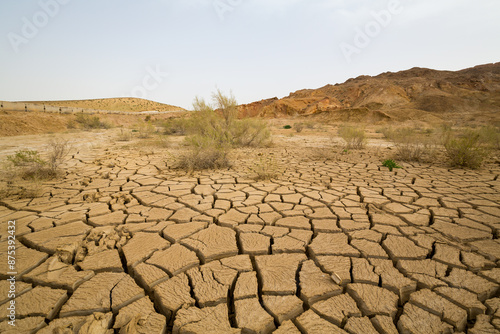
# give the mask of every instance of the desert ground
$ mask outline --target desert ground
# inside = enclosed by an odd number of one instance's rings
[[[294,120],[281,119],[269,121],[273,144],[262,148],[238,148],[230,150],[231,167],[214,170],[187,171],[176,168],[176,162],[186,149],[182,136],[138,138],[136,131],[123,139],[123,128],[0,137],[0,161],[25,148],[44,153],[51,138],[67,139],[70,150],[61,167],[64,172],[59,178],[39,183],[31,197],[21,193],[5,193],[0,200],[0,333],[409,333],[498,333],[500,329],[500,179],[500,166],[495,152],[479,169],[451,168],[444,159],[409,163],[399,162],[401,168],[390,170],[380,162],[393,156],[395,148],[374,126],[366,126],[367,144],[362,150],[345,150],[334,126],[322,124],[297,132],[282,127]],[[15,328],[9,324],[10,292],[15,287]],[[4,179],[0,187],[33,187],[28,181]],[[7,261],[11,245],[15,245],[14,266]]]

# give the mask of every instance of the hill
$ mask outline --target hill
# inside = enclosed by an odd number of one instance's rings
[[[60,107],[66,107],[90,109],[120,111],[130,111],[134,112],[143,111],[186,111],[183,108],[139,98],[105,98],[103,99],[75,100],[49,101],[28,101],[25,103],[36,104],[41,104]]]
[[[441,71],[422,68],[415,68],[394,73],[389,72],[374,76],[362,76],[348,80],[343,84],[327,85],[318,89],[306,89],[297,91],[282,99],[274,98],[239,106],[241,116],[259,117],[316,116],[327,120],[344,121],[367,121],[372,122],[417,120],[427,122],[434,122],[452,121],[457,123],[474,122],[482,123],[489,122],[500,122],[500,62],[475,67],[459,71]]]

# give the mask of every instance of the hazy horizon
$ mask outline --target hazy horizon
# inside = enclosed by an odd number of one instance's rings
[[[446,0],[438,2],[407,0],[330,0],[307,1],[297,0],[266,2],[262,0],[230,0],[156,1],[142,2],[110,0],[105,2],[66,0],[42,0],[38,1],[9,1],[0,3],[0,100],[17,101],[78,100],[105,98],[138,97],[189,109],[195,96],[208,98],[217,87],[225,92],[233,91],[239,103],[248,103],[272,97],[283,97],[296,90],[318,88],[328,84],[341,83],[353,77],[406,70],[417,66],[439,70],[457,70],[500,61],[500,47],[496,40],[500,25],[495,15],[500,11],[500,3],[492,0],[481,1],[480,5],[470,0]]]

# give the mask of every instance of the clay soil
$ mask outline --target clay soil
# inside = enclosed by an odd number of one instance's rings
[[[120,128],[0,138],[0,160],[26,147],[46,153],[48,141],[55,136],[68,139],[72,147],[60,178],[42,184],[36,198],[1,197],[0,206],[0,333],[416,333],[497,333],[500,329],[500,179],[500,166],[491,158],[479,170],[451,169],[443,158],[431,163],[401,163],[402,168],[389,171],[380,161],[392,157],[394,149],[375,128],[367,127],[368,146],[361,150],[344,150],[331,125],[297,132],[281,128],[288,120],[272,121],[273,145],[267,148],[233,150],[229,156],[233,167],[222,170],[187,173],[176,168],[178,157],[186,151],[182,137],[168,137],[166,146],[155,137],[119,142]],[[9,272],[16,272],[16,327],[9,326]],[[15,220],[15,266],[8,267],[9,238]],[[24,187],[27,183],[2,179],[0,187]],[[272,179],[258,179],[264,169]]]

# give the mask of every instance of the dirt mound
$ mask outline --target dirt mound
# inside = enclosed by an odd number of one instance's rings
[[[117,111],[152,111],[154,110],[159,111],[186,111],[183,108],[166,104],[156,102],[139,98],[106,98],[104,99],[76,100],[56,101],[31,101],[25,103],[37,104],[41,104],[60,107],[66,107],[90,109]]]
[[[300,115],[307,116],[319,115],[323,118],[348,121],[353,120],[367,121],[380,120],[388,120],[403,121],[418,118],[427,121],[483,122],[500,121],[500,63],[494,63],[458,71],[440,71],[422,68],[415,68],[395,73],[389,72],[374,76],[362,76],[347,80],[344,84],[328,85],[318,89],[306,89],[297,91],[282,99],[274,98],[239,106],[241,116],[277,117]]]

